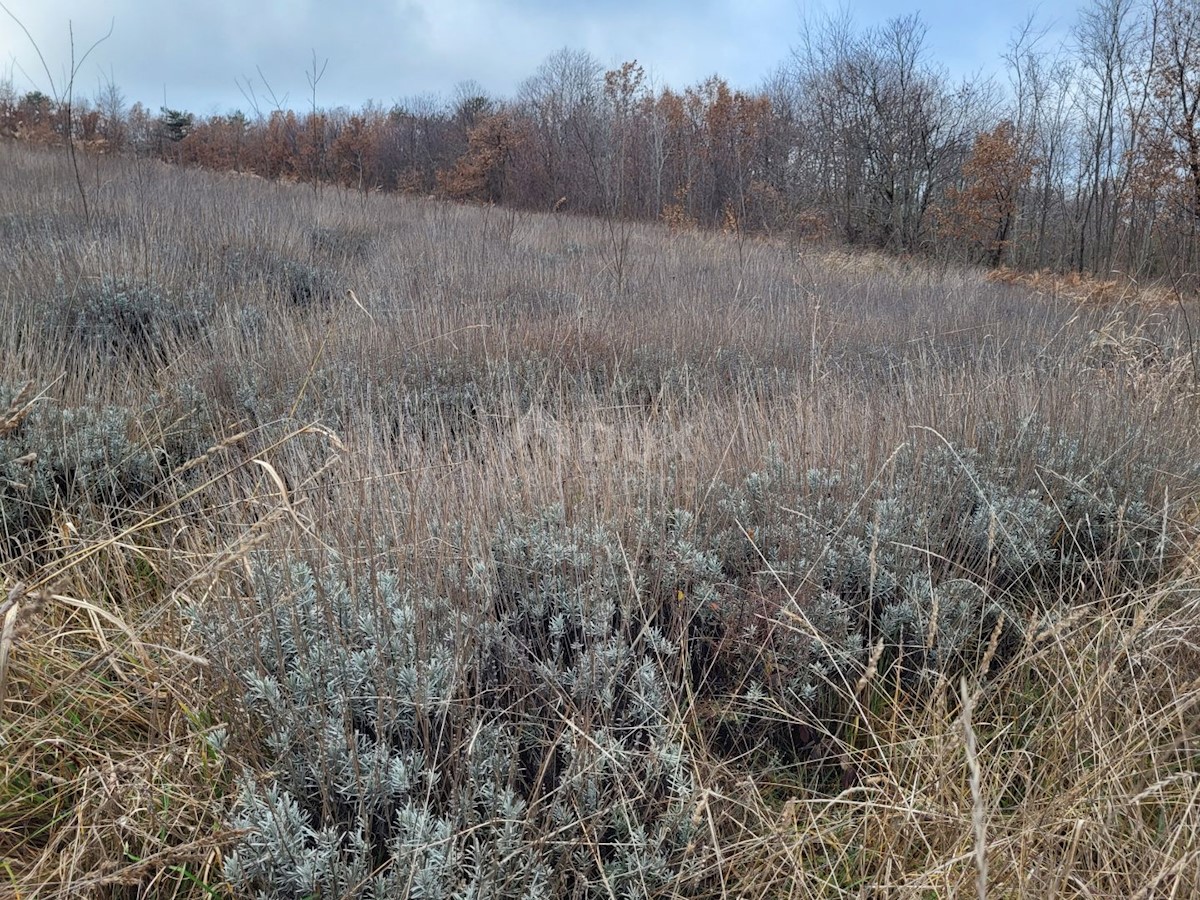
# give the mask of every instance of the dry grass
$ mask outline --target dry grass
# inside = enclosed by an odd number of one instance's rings
[[[260,737],[241,715],[229,676],[202,659],[184,624],[184,607],[237,611],[250,555],[402,563],[410,577],[433,585],[486,554],[486,536],[510,517],[561,504],[568,521],[624,523],[640,509],[711,511],[719,485],[738,482],[771,454],[796,467],[858,468],[887,482],[897,449],[941,440],[970,449],[990,424],[1013,438],[1036,420],[1062,429],[1160,508],[1178,557],[1169,578],[1140,588],[1097,570],[1080,605],[1049,596],[1015,649],[991,650],[963,682],[913,690],[876,655],[854,687],[851,719],[819,740],[811,766],[770,768],[723,757],[705,730],[706,712],[683,702],[675,712],[695,761],[706,876],[677,894],[741,897],[1186,896],[1200,892],[1200,750],[1195,703],[1200,694],[1200,561],[1195,558],[1197,387],[1184,306],[1140,310],[1121,295],[1062,305],[1033,285],[996,283],[981,274],[653,226],[630,227],[627,257],[617,260],[603,222],[283,186],[124,160],[88,159],[97,225],[89,232],[74,211],[74,185],[61,158],[0,143],[0,383],[11,390],[0,438],[29,429],[35,410],[116,407],[132,411],[131,448],[183,447],[144,504],[57,495],[40,545],[5,559],[0,647],[0,884],[17,897],[225,896],[220,862],[231,841],[224,808],[236,774],[265,766]],[[75,304],[97,285],[151,286],[167,307],[200,315],[113,325],[112,340],[81,336]],[[1059,476],[1034,457],[1011,460],[1012,483],[1030,491]],[[778,572],[782,596],[806,589],[805,577]],[[776,627],[802,627],[775,607]]]
[[[1129,278],[1103,279],[1076,272],[1063,274],[1046,271],[1025,272],[1004,267],[989,271],[988,278],[994,282],[1021,286],[1038,295],[1079,304],[1109,307],[1118,304],[1134,304],[1150,308],[1160,308],[1177,304],[1180,295],[1171,286],[1159,283],[1143,285]]]
[[[1200,743],[1194,706],[1200,699],[1200,645],[1196,641],[1197,587],[1191,579],[1154,594],[1109,598],[1098,607],[1082,609],[1050,630],[1027,632],[1023,651],[1002,671],[954,685],[941,682],[922,704],[906,703],[895,685],[875,683],[861,704],[856,731],[836,743],[843,764],[855,772],[855,785],[840,792],[816,796],[801,786],[749,780],[738,786],[751,824],[740,848],[746,857],[735,895],[757,897],[889,896],[1100,897],[1192,896],[1198,889],[1197,804],[1200,800]]]
[[[10,882],[20,896],[119,895],[119,886],[139,885],[164,895],[210,880],[219,840],[215,810],[220,762],[204,743],[205,715],[189,685],[198,661],[182,651],[178,623],[156,599],[154,553],[140,550],[134,533],[63,548],[64,561],[47,573],[49,583],[31,589],[17,583],[9,588],[18,625],[10,656],[4,717],[0,847]]]

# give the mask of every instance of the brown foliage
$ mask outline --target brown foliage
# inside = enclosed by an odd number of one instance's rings
[[[452,199],[492,203],[498,203],[504,198],[506,177],[512,152],[518,141],[516,129],[508,114],[500,113],[483,118],[469,130],[468,149],[452,168],[438,173],[439,192]]]
[[[966,243],[973,255],[983,259],[993,266],[1000,264],[1009,246],[1010,234],[1018,211],[1017,198],[1032,175],[1033,165],[1021,152],[1013,123],[1007,119],[990,131],[977,135],[971,154],[962,167],[962,187],[951,187],[947,192],[948,210],[945,217],[946,233],[952,238]]]
[[[1021,286],[1038,295],[1082,305],[1104,307],[1136,301],[1138,305],[1146,307],[1174,306],[1178,301],[1178,295],[1159,284],[1144,288],[1127,279],[1103,279],[1079,272],[1058,273],[1045,270],[1029,272],[1000,266],[988,272],[987,279],[992,282]]]
[[[364,191],[374,186],[377,178],[375,163],[378,157],[380,140],[380,124],[377,118],[363,115],[350,115],[333,141],[329,150],[331,169],[338,183]]]

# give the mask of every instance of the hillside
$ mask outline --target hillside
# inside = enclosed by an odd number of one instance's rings
[[[1200,560],[1197,549],[1199,309],[1124,289],[1092,294],[766,239],[283,184],[132,159],[87,160],[88,223],[65,155],[0,142],[0,565],[4,594],[0,648],[0,856],[5,887],[22,898],[264,896],[661,897],[1189,896],[1200,892]]]

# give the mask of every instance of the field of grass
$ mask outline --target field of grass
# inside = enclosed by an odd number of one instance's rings
[[[1086,302],[969,272],[762,239],[321,190],[118,159],[86,160],[87,222],[64,156],[0,144],[0,893],[23,898],[69,897],[1184,897],[1200,891],[1200,307],[1133,290]]]

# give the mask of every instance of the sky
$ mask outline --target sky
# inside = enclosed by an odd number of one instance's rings
[[[205,115],[252,108],[244,93],[248,85],[264,112],[274,108],[267,86],[283,106],[302,110],[312,102],[306,75],[314,60],[327,66],[317,86],[318,106],[358,108],[370,100],[387,105],[422,95],[453,96],[457,83],[475,81],[492,97],[510,97],[545,57],[563,47],[590,51],[606,67],[636,58],[659,86],[686,87],[717,73],[738,88],[753,88],[787,59],[798,38],[802,16],[827,9],[809,0],[342,0],[0,0],[36,40],[60,89],[67,78],[72,30],[77,57],[112,27],[112,34],[84,61],[76,80],[76,91],[93,97],[101,83],[111,81],[121,88],[129,102],[140,101],[153,111],[164,105]],[[996,72],[1011,31],[1033,12],[1055,40],[1066,36],[1076,17],[1079,0],[1012,0],[1003,4],[960,0],[862,0],[845,4],[863,27],[918,11],[927,26],[929,55],[956,76]],[[38,57],[17,22],[0,10],[0,80],[11,77],[16,89],[52,91]]]

